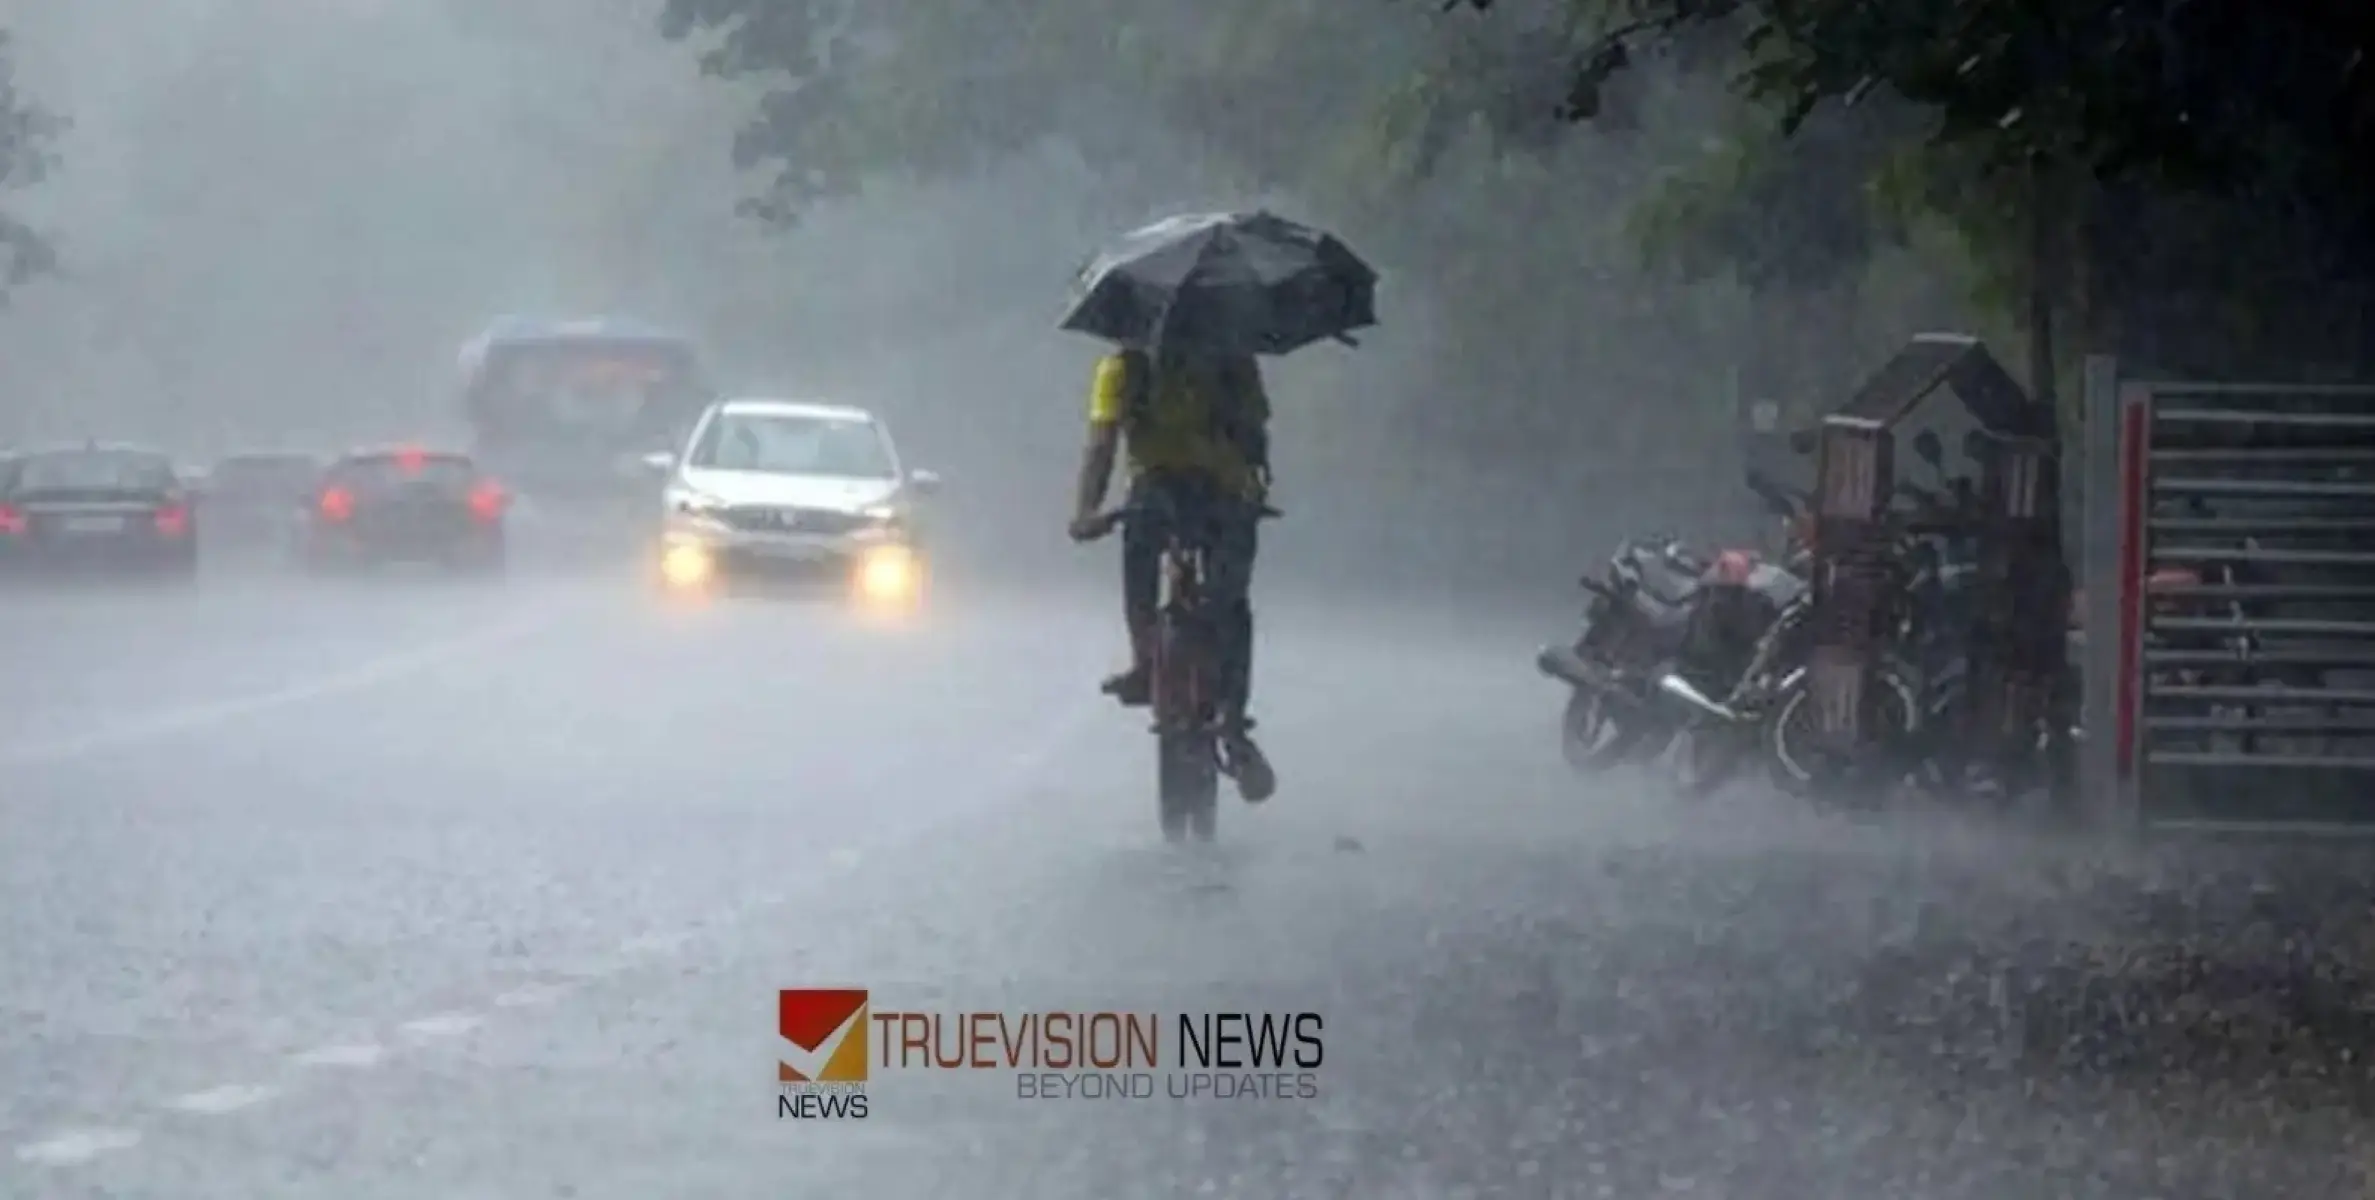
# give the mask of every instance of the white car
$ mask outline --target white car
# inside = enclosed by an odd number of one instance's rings
[[[936,474],[906,468],[886,427],[870,413],[853,407],[767,398],[731,398],[714,403],[701,415],[680,452],[651,455],[646,461],[664,474],[660,580],[669,589],[686,590],[739,580],[846,584],[861,601],[905,604],[917,598],[924,564],[917,538],[917,500],[939,488]]]

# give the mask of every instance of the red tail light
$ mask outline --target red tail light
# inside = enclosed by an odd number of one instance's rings
[[[22,535],[28,533],[30,528],[29,521],[21,511],[11,506],[0,505],[0,535]]]
[[[352,493],[343,488],[331,487],[322,492],[317,503],[317,509],[322,518],[331,522],[343,522],[353,517],[354,501]]]
[[[468,497],[468,504],[474,517],[483,522],[492,522],[500,518],[508,502],[508,496],[499,484],[492,481],[482,481],[473,487]]]
[[[418,448],[406,447],[396,453],[396,461],[401,472],[409,476],[420,475],[424,469],[427,459],[426,453]]]
[[[159,509],[154,516],[154,526],[158,533],[167,537],[178,537],[188,533],[190,516],[188,508],[184,505],[176,504]]]

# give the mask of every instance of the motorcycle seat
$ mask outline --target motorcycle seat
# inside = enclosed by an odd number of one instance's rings
[[[1635,606],[1646,623],[1653,629],[1677,633],[1690,624],[1694,610],[1686,603],[1672,602],[1652,594],[1645,589],[1635,597]]]

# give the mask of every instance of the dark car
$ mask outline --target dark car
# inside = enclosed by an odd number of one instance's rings
[[[200,502],[207,528],[209,554],[230,550],[263,550],[287,548],[302,528],[322,478],[325,464],[316,456],[299,452],[253,452],[230,455],[218,461],[208,474]]]
[[[133,446],[90,444],[78,447],[20,451],[0,464],[0,569],[15,577],[124,572],[180,580],[196,577],[198,530],[190,499],[170,457],[160,452]]]
[[[326,571],[403,563],[431,564],[480,573],[500,573],[506,560],[505,528],[510,495],[466,454],[401,448],[354,452],[337,459],[321,475],[298,543],[300,562],[309,569]]]

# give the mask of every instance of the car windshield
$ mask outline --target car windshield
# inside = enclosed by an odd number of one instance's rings
[[[469,458],[458,455],[403,455],[391,454],[347,459],[331,472],[332,481],[343,487],[363,491],[383,491],[408,485],[425,484],[459,489],[469,487],[477,473]]]
[[[878,479],[893,478],[896,474],[885,439],[876,423],[864,418],[764,412],[727,412],[712,422],[690,457],[690,466],[708,469]]]
[[[157,454],[134,451],[93,450],[64,452],[29,456],[20,462],[13,484],[13,490],[24,493],[59,491],[164,491],[173,489],[179,482],[169,459]]]
[[[257,457],[228,459],[218,463],[211,475],[212,490],[222,496],[267,498],[301,495],[310,487],[320,470],[312,460],[296,457]]]

